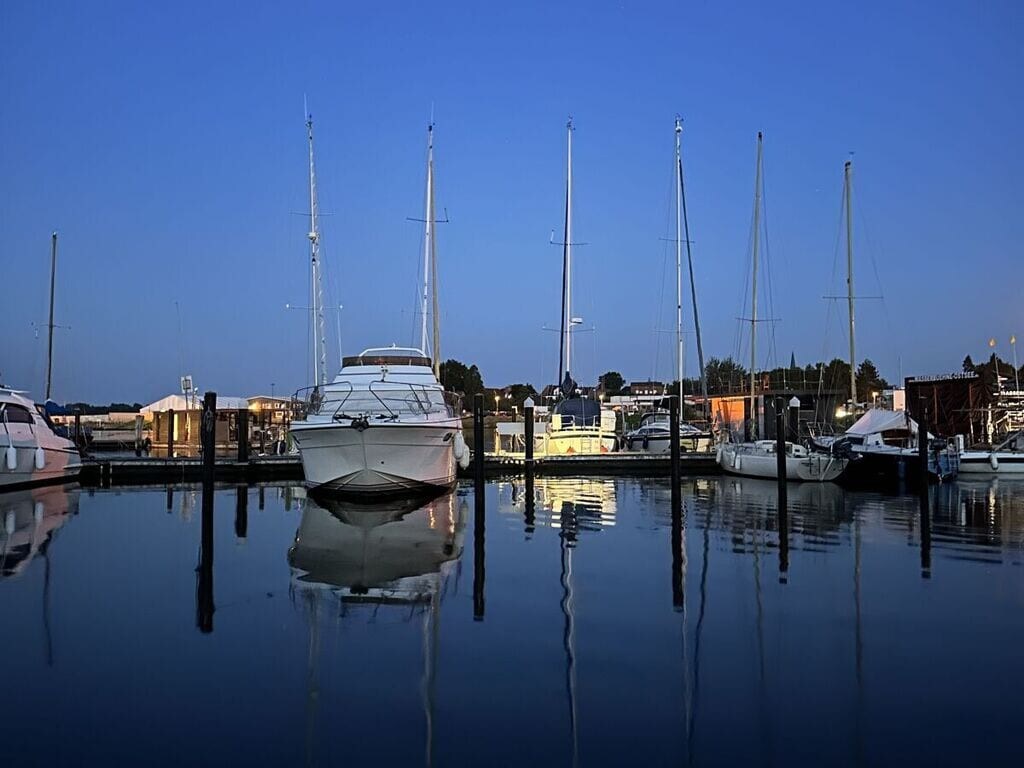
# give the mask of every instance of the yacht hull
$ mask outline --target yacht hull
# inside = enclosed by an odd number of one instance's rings
[[[77,451],[68,440],[68,447],[59,447],[43,446],[44,462],[42,470],[36,467],[36,444],[14,440],[15,462],[14,469],[9,469],[8,454],[10,443],[5,435],[0,435],[0,491],[5,491],[42,485],[73,481],[77,477],[81,469],[81,462]]]
[[[398,494],[435,488],[451,488],[456,480],[455,436],[459,429],[458,423],[453,421],[439,424],[413,424],[393,423],[360,427],[345,423],[318,425],[293,424],[291,431],[300,453],[307,486],[326,492],[368,495]]]
[[[573,428],[568,430],[559,430],[547,432],[544,442],[544,451],[546,455],[572,455],[576,454],[591,455],[611,452],[616,449],[616,437],[614,433],[602,430],[582,428]]]
[[[718,452],[717,459],[719,465],[725,473],[746,477],[770,479],[778,479],[776,456],[738,450],[738,446],[731,444],[723,444]],[[805,457],[786,457],[786,477],[788,481],[815,482],[830,482],[838,480],[845,470],[848,462],[846,459],[823,454],[813,454]]]
[[[671,443],[668,435],[658,435],[645,437],[631,436],[626,438],[626,450],[651,454],[670,454]],[[706,453],[712,451],[714,443],[710,434],[694,437],[684,436],[680,438],[680,447],[682,452],[693,452]]]

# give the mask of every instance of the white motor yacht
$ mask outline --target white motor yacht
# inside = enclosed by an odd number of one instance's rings
[[[72,441],[57,435],[40,409],[22,392],[0,386],[0,452],[4,456],[0,462],[0,491],[71,480],[79,474],[81,467],[79,452]]]
[[[749,477],[778,479],[776,444],[772,439],[742,443],[721,443],[717,455],[717,463],[726,473]],[[838,480],[845,470],[849,462],[847,458],[823,452],[810,451],[802,445],[786,442],[786,479],[794,481],[817,481],[822,482]]]
[[[639,426],[625,435],[625,450],[657,454],[666,454],[670,452],[670,414],[659,411],[643,414]],[[699,428],[691,424],[681,422],[679,426],[680,434],[680,447],[683,452],[707,452],[712,450],[714,443],[714,437],[711,432]]]
[[[469,453],[461,432],[461,397],[445,391],[432,370],[430,359],[419,348],[369,348],[359,355],[344,358],[341,371],[331,384],[309,390],[306,417],[291,424],[291,432],[301,456],[307,485],[325,490],[361,493],[382,493],[450,487],[455,483],[457,461],[468,465]]]

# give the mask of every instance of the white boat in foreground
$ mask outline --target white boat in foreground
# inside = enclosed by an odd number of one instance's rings
[[[717,457],[718,465],[727,473],[748,477],[774,479],[778,478],[778,466],[775,440],[760,440],[746,443],[724,443],[719,446]],[[845,470],[849,462],[847,458],[810,450],[803,446],[786,442],[786,480],[827,482],[838,480]]]
[[[71,480],[79,474],[81,467],[79,452],[72,441],[57,435],[45,417],[35,405],[24,393],[0,386],[0,486],[0,491]]]
[[[324,490],[360,493],[383,493],[451,487],[455,484],[457,460],[468,464],[469,453],[461,432],[461,397],[444,390],[432,371],[430,359],[419,349],[392,347],[369,349],[354,357],[345,357],[341,371],[332,383],[310,391],[306,418],[291,424],[291,434],[301,455],[307,486]]]

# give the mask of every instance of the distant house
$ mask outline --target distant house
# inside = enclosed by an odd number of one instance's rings
[[[167,445],[170,436],[171,412],[174,412],[173,440],[176,450],[180,447],[182,453],[194,453],[200,444],[200,429],[203,401],[201,397],[190,397],[174,394],[163,398],[142,408],[140,413],[152,423],[150,439],[155,448]],[[237,443],[237,411],[249,409],[249,402],[246,398],[218,396],[216,400],[217,420],[215,431],[215,443],[220,448],[226,448]]]
[[[663,382],[657,381],[638,381],[629,383],[629,394],[632,396],[663,396],[666,392],[667,387]]]

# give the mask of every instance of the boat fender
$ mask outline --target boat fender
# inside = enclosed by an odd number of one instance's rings
[[[44,514],[44,504],[40,501],[36,501],[34,505],[33,511],[34,519],[37,524],[42,521]]]
[[[995,453],[990,453],[989,460],[990,465],[993,471],[997,471],[999,467],[999,462],[998,458]]]
[[[46,461],[45,452],[41,446],[37,446],[35,450],[34,462],[36,470],[40,470],[44,469]]]
[[[16,524],[15,515],[14,510],[8,510],[5,516],[5,531],[8,536],[14,533]]]
[[[461,432],[456,432],[453,439],[453,453],[460,467],[464,469],[468,468],[470,461],[469,451],[463,436]]]
[[[6,466],[9,471],[15,471],[17,466],[17,450],[13,444],[10,444],[6,450]]]
[[[649,448],[649,435],[645,434],[643,438],[642,445],[643,448],[646,452]]]
[[[734,469],[738,471],[742,469],[742,463],[740,455],[738,453],[734,455],[733,464]]]

